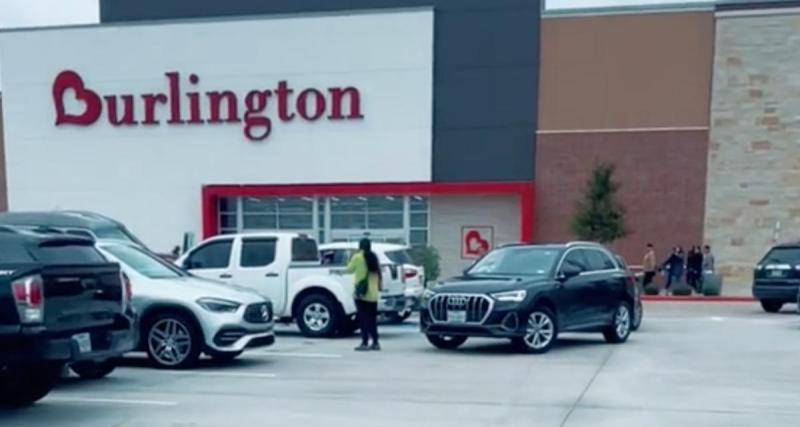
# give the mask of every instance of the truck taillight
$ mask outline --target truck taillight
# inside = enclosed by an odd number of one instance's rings
[[[25,324],[36,323],[42,323],[44,315],[44,301],[43,282],[41,276],[37,275],[23,277],[12,282],[12,292],[17,305],[18,312],[21,323]]]
[[[131,283],[129,278],[126,274],[122,273],[123,295],[125,305],[130,305],[132,302],[133,295]]]
[[[407,269],[405,270],[404,271],[406,280],[407,279],[412,279],[416,277],[418,273],[415,269]]]

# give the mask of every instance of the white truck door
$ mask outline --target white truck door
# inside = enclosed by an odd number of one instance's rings
[[[287,292],[286,281],[287,262],[284,254],[286,250],[282,248],[277,237],[242,237],[239,245],[236,257],[233,262],[233,283],[251,288],[272,300],[275,313],[279,315],[284,312]]]
[[[232,277],[230,269],[233,251],[234,238],[225,238],[223,239],[215,239],[202,244],[192,249],[184,258],[181,264],[184,269],[199,277],[231,283]]]

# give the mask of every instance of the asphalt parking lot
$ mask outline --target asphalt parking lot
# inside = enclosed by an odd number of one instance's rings
[[[565,335],[558,346],[544,356],[517,355],[505,342],[473,339],[457,352],[435,351],[417,331],[415,323],[382,327],[384,352],[354,353],[357,339],[307,340],[286,328],[273,348],[249,353],[229,366],[204,363],[201,369],[184,372],[157,371],[146,367],[143,359],[133,358],[107,379],[91,382],[68,379],[38,405],[24,410],[0,413],[0,426],[123,427],[261,425],[354,427],[461,426],[680,426],[795,426],[800,415],[800,316],[791,312],[769,316],[753,304],[698,304],[648,303],[644,326],[624,345],[610,346],[594,335]]]

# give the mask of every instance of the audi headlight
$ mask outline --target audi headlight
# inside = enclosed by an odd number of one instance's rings
[[[491,297],[500,302],[513,302],[518,303],[523,302],[527,295],[527,293],[524,289],[519,291],[514,291],[495,293],[491,294]]]
[[[223,299],[215,298],[202,298],[196,301],[200,306],[207,310],[211,312],[220,313],[227,313],[236,312],[241,305],[240,303],[233,301]]]

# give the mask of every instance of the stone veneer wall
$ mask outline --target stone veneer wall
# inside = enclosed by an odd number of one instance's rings
[[[716,47],[712,99],[711,124],[706,202],[705,238],[715,249],[718,264],[726,277],[726,287],[731,284],[742,293],[750,287],[753,266],[774,242],[776,224],[781,223],[777,241],[800,240],[800,14],[760,16],[718,16],[716,32]]]

